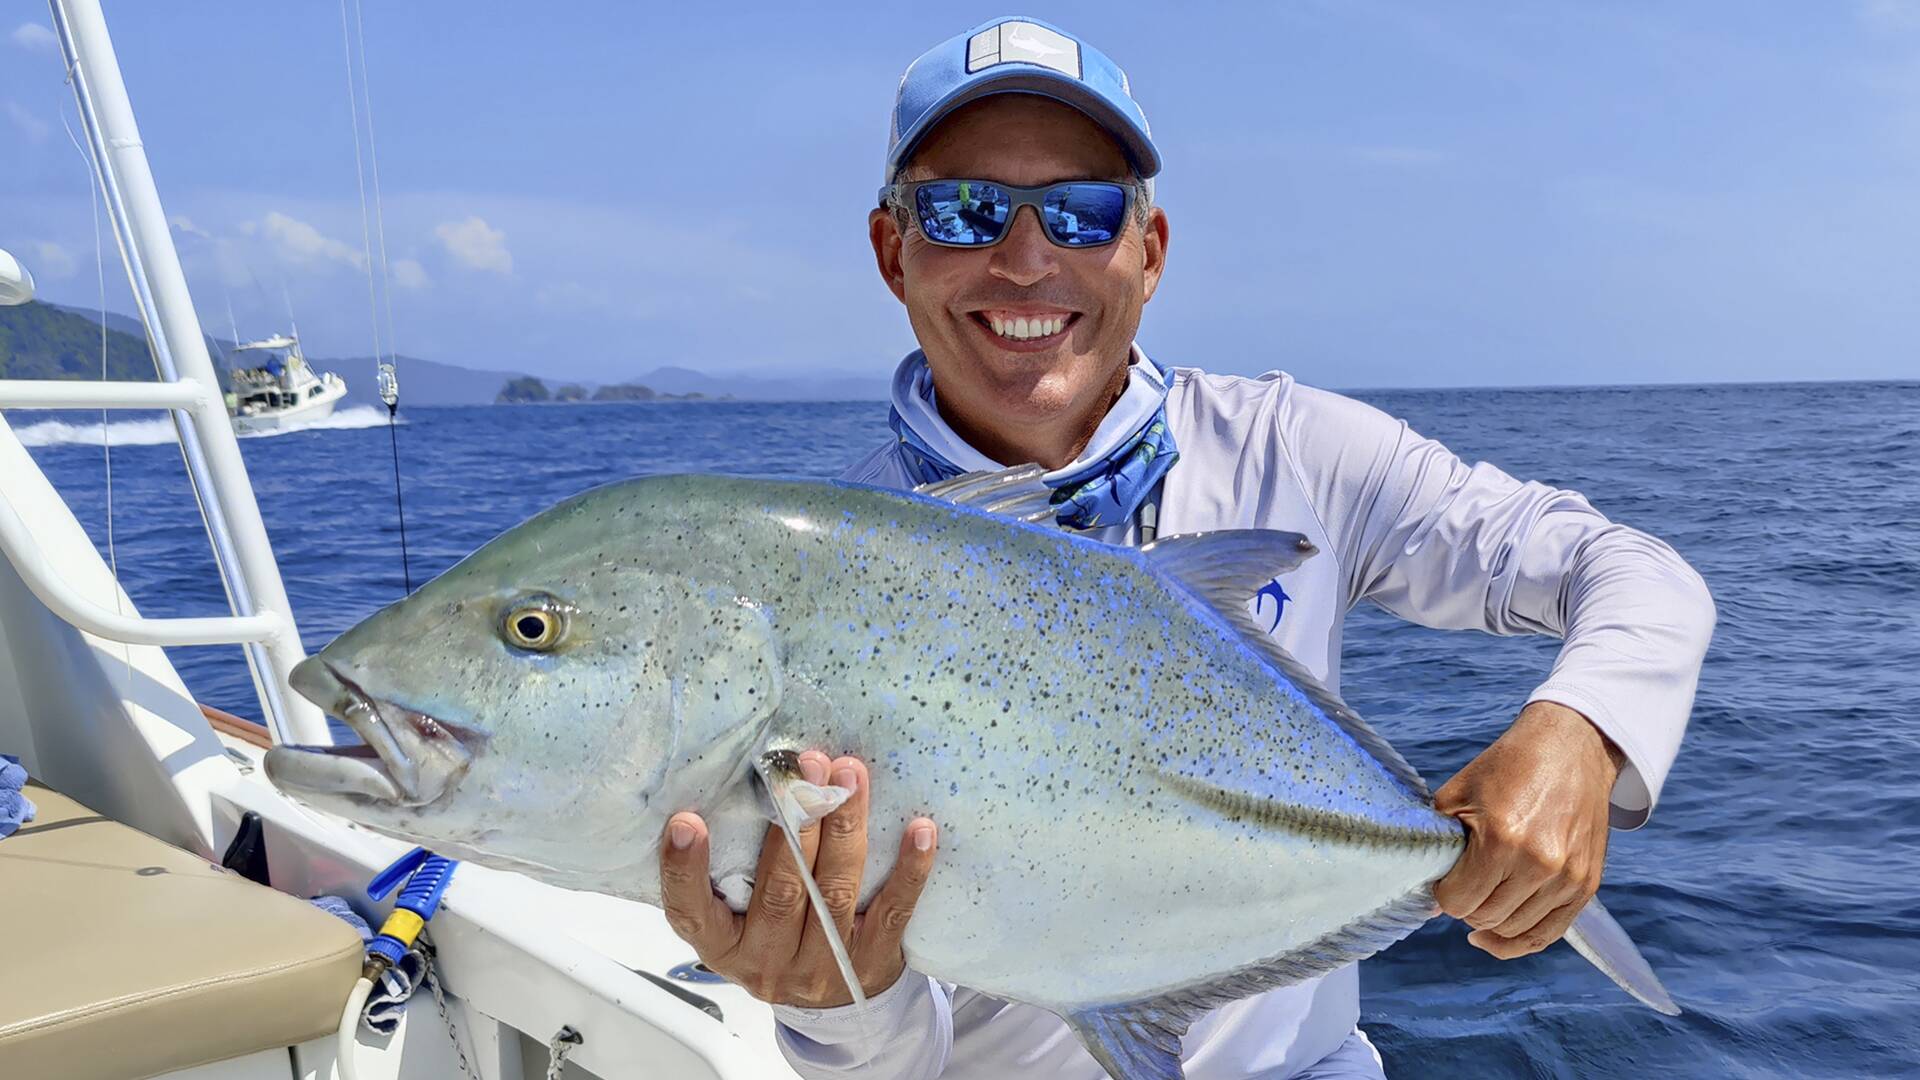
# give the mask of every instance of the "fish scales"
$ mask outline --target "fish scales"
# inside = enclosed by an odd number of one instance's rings
[[[380,760],[287,748],[269,756],[269,773],[303,798],[387,832],[480,862],[658,904],[658,839],[671,813],[694,808],[710,820],[715,883],[742,910],[767,820],[749,765],[768,749],[819,747],[869,762],[872,812],[864,904],[888,873],[906,823],[921,814],[941,823],[941,852],[904,943],[916,970],[1071,1017],[1109,1070],[1133,1069],[1101,1049],[1107,1026],[1086,1017],[1129,1002],[1193,1003],[1306,977],[1384,947],[1431,913],[1429,887],[1460,854],[1461,826],[1432,809],[1423,787],[1359,745],[1372,735],[1328,718],[1339,706],[1207,596],[1206,549],[1128,550],[921,496],[840,485],[712,477],[655,477],[596,488],[524,523],[322,650],[295,685],[369,732]],[[1218,548],[1236,560],[1263,549],[1250,534]],[[1273,566],[1223,567],[1264,583]]]
[[[1257,660],[1258,656],[1134,553],[1048,529],[1015,527],[963,507],[863,490],[805,487],[731,496],[701,482],[708,499],[688,523],[703,534],[738,537],[754,555],[719,566],[689,550],[683,572],[708,575],[717,593],[760,599],[778,630],[789,672],[814,684],[832,704],[829,731],[775,721],[774,735],[794,744],[856,754],[871,762],[874,829],[867,890],[883,879],[906,821],[923,813],[942,823],[941,870],[923,898],[906,944],[916,966],[993,993],[1071,1007],[1120,992],[1140,996],[1290,950],[1439,876],[1458,854],[1458,826],[1421,804]],[[1343,861],[1329,854],[1344,838],[1325,827],[1276,829],[1277,819],[1215,806],[1164,778],[1190,768],[1216,786],[1253,779],[1262,791],[1425,840]],[[822,561],[842,572],[826,581],[795,570]],[[697,493],[662,493],[667,500],[685,514]],[[759,837],[732,857],[749,866]]]

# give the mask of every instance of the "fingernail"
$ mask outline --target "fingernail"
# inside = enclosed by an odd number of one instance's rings
[[[821,784],[826,781],[828,774],[828,764],[816,758],[808,757],[801,760],[800,764],[802,776],[808,783]]]
[[[858,775],[856,771],[847,767],[843,767],[833,773],[833,784],[851,791],[858,789]]]
[[[689,848],[695,839],[695,831],[687,822],[676,820],[669,825],[669,840],[672,847],[676,850],[685,850]]]
[[[934,836],[932,827],[921,826],[913,831],[912,842],[915,849],[921,852],[929,851],[933,845]]]

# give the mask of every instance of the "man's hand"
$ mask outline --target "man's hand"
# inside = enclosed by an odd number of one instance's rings
[[[712,890],[706,823],[693,813],[679,813],[669,820],[661,856],[663,902],[670,926],[694,948],[706,966],[765,1002],[823,1009],[850,1004],[852,1000],[779,827],[770,828],[762,848],[747,914],[737,916]],[[867,854],[868,774],[863,762],[848,756],[830,762],[825,754],[810,750],[799,757],[805,780],[851,788],[855,795],[818,825],[804,828],[800,840],[822,895],[848,949],[864,993],[871,996],[890,988],[905,971],[902,936],[934,863],[935,823],[918,817],[907,827],[894,871],[864,913],[855,914]]]
[[[1436,808],[1459,819],[1468,829],[1467,849],[1449,873],[1435,885],[1434,895],[1442,910],[1475,928],[1468,941],[1498,958],[1509,959],[1540,951],[1561,937],[1599,886],[1607,849],[1610,794],[1624,758],[1613,744],[1580,713],[1552,702],[1534,702],[1524,709],[1512,727],[1435,793]]]

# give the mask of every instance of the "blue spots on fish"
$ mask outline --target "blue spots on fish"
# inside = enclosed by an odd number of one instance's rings
[[[1293,598],[1284,589],[1276,576],[1256,593],[1254,599],[1254,614],[1258,617],[1268,598],[1273,601],[1273,620],[1269,628],[1269,634],[1277,629],[1283,616],[1286,603]]]

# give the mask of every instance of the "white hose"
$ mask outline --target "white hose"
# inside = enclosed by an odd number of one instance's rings
[[[349,995],[343,1012],[336,1043],[336,1072],[339,1080],[359,1080],[355,1065],[355,1054],[358,1046],[356,1036],[359,1020],[368,998],[373,989],[373,981],[365,976],[359,978]]]

